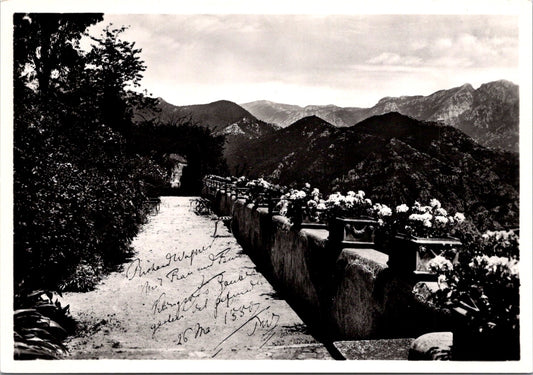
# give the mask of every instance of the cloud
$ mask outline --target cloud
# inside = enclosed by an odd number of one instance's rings
[[[377,56],[366,61],[370,64],[393,65],[398,65],[417,66],[421,65],[423,62],[422,58],[415,56],[401,56],[395,53],[384,52]]]
[[[359,15],[310,16],[306,15],[151,15],[133,14],[129,15],[105,15],[105,22],[132,25],[123,38],[136,42],[148,67],[143,83],[148,90],[177,104],[188,104],[207,101],[217,93],[219,99],[246,101],[265,98],[276,101],[281,99],[264,95],[278,95],[295,104],[324,103],[348,104],[356,106],[383,96],[416,93],[421,94],[455,86],[459,79],[469,81],[468,77],[484,77],[488,80],[504,78],[514,80],[509,74],[518,69],[518,18],[506,16]]]

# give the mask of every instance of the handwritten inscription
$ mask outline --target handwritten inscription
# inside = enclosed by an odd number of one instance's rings
[[[178,333],[176,343],[178,345],[182,345],[193,339],[197,339],[210,333],[211,331],[210,327],[205,327],[200,324],[201,323],[197,323],[191,327],[185,328],[182,332]]]
[[[255,269],[249,266],[239,266],[242,262],[240,254],[221,237],[216,237],[208,244],[193,249],[168,252],[162,256],[160,260],[134,258],[125,269],[125,278],[132,282],[139,282],[139,291],[147,300],[145,304],[149,318],[148,326],[152,339],[157,340],[161,336],[170,337],[175,344],[181,346],[191,346],[195,349],[211,353],[212,358],[235,345],[251,345],[260,347],[266,345],[276,333],[279,325],[280,315],[276,313],[266,299],[259,297],[265,280]]]
[[[142,261],[140,258],[136,258],[126,267],[126,276],[130,281],[136,277],[141,277],[171,266],[173,263],[182,262],[185,260],[189,260],[189,265],[193,265],[193,260],[199,255],[207,251],[212,247],[213,243],[212,243],[207,246],[200,249],[195,249],[188,251],[182,251],[179,253],[167,253],[165,256],[165,261],[162,263],[155,263],[149,260]]]

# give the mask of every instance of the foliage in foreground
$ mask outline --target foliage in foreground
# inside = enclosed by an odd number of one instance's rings
[[[14,323],[15,359],[55,359],[67,354],[62,342],[74,327],[67,310],[47,290],[86,290],[92,288],[106,270],[110,269],[130,254],[130,243],[151,209],[145,203],[157,186],[164,183],[167,177],[166,172],[150,158],[127,152],[125,145],[127,130],[132,124],[132,105],[151,105],[148,101],[128,91],[127,87],[137,84],[145,67],[138,55],[140,51],[131,44],[120,40],[119,35],[124,29],[105,28],[100,38],[93,38],[93,46],[84,53],[78,46],[86,28],[103,19],[101,14],[14,14],[14,280],[15,300]]]
[[[63,307],[56,297],[54,302],[54,295],[51,291],[38,290],[26,295],[15,295],[14,328],[14,337],[15,341],[14,354],[14,359],[58,359],[67,354],[67,350],[62,342],[67,335],[73,331],[75,324],[69,313],[69,305]]]
[[[102,19],[102,15],[15,14],[14,19],[14,88],[14,182],[15,220],[14,253],[15,291],[22,292],[44,287],[55,290],[59,286],[83,290],[91,287],[104,269],[111,267],[130,253],[129,244],[146,218],[150,208],[144,204],[154,187],[165,182],[166,172],[149,158],[126,152],[125,134],[132,123],[131,106],[143,101],[125,88],[137,84],[145,67],[132,44],[120,40],[119,36],[123,29],[106,28],[100,38],[93,38],[93,47],[86,53],[77,48],[84,29]]]
[[[520,298],[519,293],[520,282],[519,277],[519,236],[512,231],[488,231],[479,238],[467,244],[460,254],[458,263],[453,264],[434,261],[432,267],[439,275],[439,290],[434,294],[433,299],[435,303],[441,306],[453,308],[460,314],[465,316],[468,329],[474,333],[488,335],[503,334],[518,337],[519,331]]]

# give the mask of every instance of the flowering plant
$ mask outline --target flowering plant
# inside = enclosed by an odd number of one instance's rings
[[[384,218],[385,223],[389,228],[391,233],[402,233],[417,237],[446,237],[450,235],[458,225],[464,222],[465,218],[463,214],[458,212],[453,215],[449,215],[447,211],[442,207],[440,202],[436,199],[432,199],[429,205],[423,205],[416,201],[411,208],[404,204],[397,206],[393,215],[390,215]]]
[[[445,260],[434,258],[429,264],[438,275],[439,288],[431,298],[438,304],[445,307],[452,308],[457,312],[465,316],[469,331],[477,335],[482,335],[510,337],[517,339],[519,330],[519,261],[518,236],[510,231],[504,231],[494,232],[490,231],[475,240],[473,246],[468,246],[461,252],[458,263],[453,265]]]
[[[245,187],[249,188],[248,189],[248,201],[252,202],[256,204],[262,203],[266,199],[266,195],[272,188],[272,184],[271,184],[262,178],[258,178],[260,179],[251,180],[246,183]]]
[[[372,217],[374,213],[371,199],[365,198],[365,192],[360,190],[356,193],[350,190],[345,196],[338,192],[330,195],[325,202],[326,210],[325,216],[329,221],[337,217],[349,217],[354,218],[367,216]]]
[[[282,196],[277,206],[280,212],[280,214],[289,218],[293,224],[300,225],[304,219],[316,223],[323,221],[323,213],[326,208],[325,201],[320,197],[322,196],[320,192],[317,188],[311,189],[310,184],[306,183],[302,190],[292,189],[287,193]]]
[[[390,220],[392,216],[393,212],[392,212],[391,208],[390,208],[384,204],[379,203],[375,203],[372,208],[374,216],[378,219],[378,224],[381,226],[385,225],[385,222]]]

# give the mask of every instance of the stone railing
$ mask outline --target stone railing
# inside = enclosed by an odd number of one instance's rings
[[[215,210],[221,215],[232,217],[232,230],[234,235],[259,268],[264,273],[279,292],[293,307],[309,326],[332,339],[348,339],[402,337],[415,337],[426,332],[450,329],[451,321],[445,313],[423,303],[414,295],[413,288],[418,281],[412,274],[388,267],[389,255],[374,248],[358,248],[333,244],[328,240],[329,232],[325,229],[295,229],[285,217],[273,214],[266,208],[257,207],[232,193],[224,181],[211,181],[204,184],[203,195],[212,200]]]

